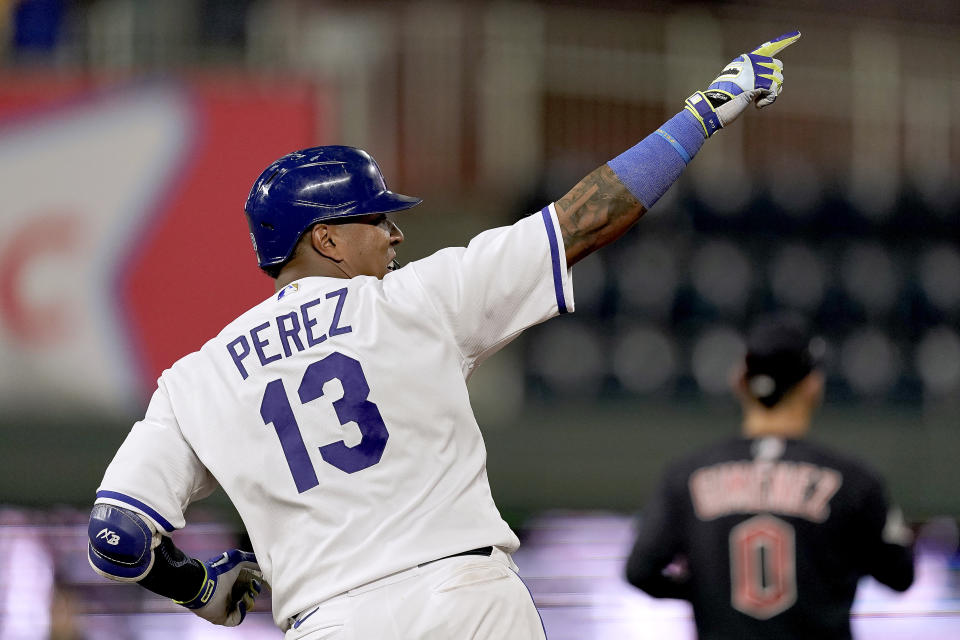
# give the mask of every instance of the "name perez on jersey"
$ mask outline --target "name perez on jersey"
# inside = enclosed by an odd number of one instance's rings
[[[299,352],[324,342],[327,338],[352,332],[352,326],[342,324],[341,316],[348,292],[348,288],[341,288],[304,303],[295,310],[258,325],[229,342],[226,346],[230,356],[242,378],[246,379],[249,375],[244,361],[255,352],[261,366],[265,366],[270,363],[292,355],[295,349]],[[320,324],[318,315],[324,311],[328,313],[333,306],[329,327],[324,334],[317,329]],[[250,362],[257,362],[251,358]],[[317,309],[322,305],[323,309]]]

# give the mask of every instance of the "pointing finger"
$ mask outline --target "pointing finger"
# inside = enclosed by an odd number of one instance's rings
[[[751,53],[772,57],[801,38],[801,33],[798,31],[793,31],[778,37],[759,46]]]

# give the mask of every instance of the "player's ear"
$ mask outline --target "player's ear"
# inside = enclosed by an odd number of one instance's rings
[[[310,243],[312,248],[318,253],[327,258],[336,262],[340,262],[343,258],[340,246],[338,246],[337,231],[338,227],[334,225],[329,225],[320,223],[313,226],[310,230]]]
[[[728,378],[729,386],[740,401],[753,400],[749,393],[746,377],[746,369],[745,365],[741,364],[731,370]]]
[[[811,405],[816,406],[822,402],[825,385],[825,379],[824,375],[820,370],[814,369],[802,382],[804,396]]]

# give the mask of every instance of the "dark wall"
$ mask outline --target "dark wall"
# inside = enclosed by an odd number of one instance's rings
[[[488,429],[485,434],[490,481],[497,501],[504,509],[553,506],[631,511],[643,506],[667,461],[689,450],[738,433],[739,417],[733,403],[710,406],[698,403],[684,405],[595,403],[576,406],[528,407],[516,429]],[[918,410],[879,408],[827,408],[818,416],[810,437],[860,458],[885,475],[893,498],[902,506],[909,520],[920,520],[935,515],[960,515],[960,495],[954,488],[960,484],[960,439],[956,414],[945,410],[941,415],[923,417]]]
[[[630,512],[643,506],[666,462],[689,449],[737,433],[738,419],[736,407],[729,401],[715,404],[691,403],[592,402],[575,404],[527,405],[518,418],[504,424],[480,418],[487,446],[489,479],[497,502],[511,520],[533,511],[550,508],[589,508]],[[886,475],[892,494],[912,521],[936,515],[960,516],[960,464],[960,441],[956,413],[945,409],[938,415],[922,415],[920,411],[885,407],[826,408],[818,417],[811,437],[860,457]],[[104,469],[129,428],[125,423],[66,416],[41,422],[7,418],[0,423],[0,503],[34,506],[73,505],[83,507],[91,503]],[[222,494],[211,497],[209,505],[233,517]]]

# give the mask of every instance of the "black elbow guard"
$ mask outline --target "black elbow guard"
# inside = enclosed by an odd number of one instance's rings
[[[91,566],[97,573],[113,580],[125,582],[137,582],[149,574],[154,562],[154,548],[159,541],[159,537],[151,524],[135,512],[108,504],[98,503],[93,507],[88,528],[89,545],[88,550],[88,559]]]

